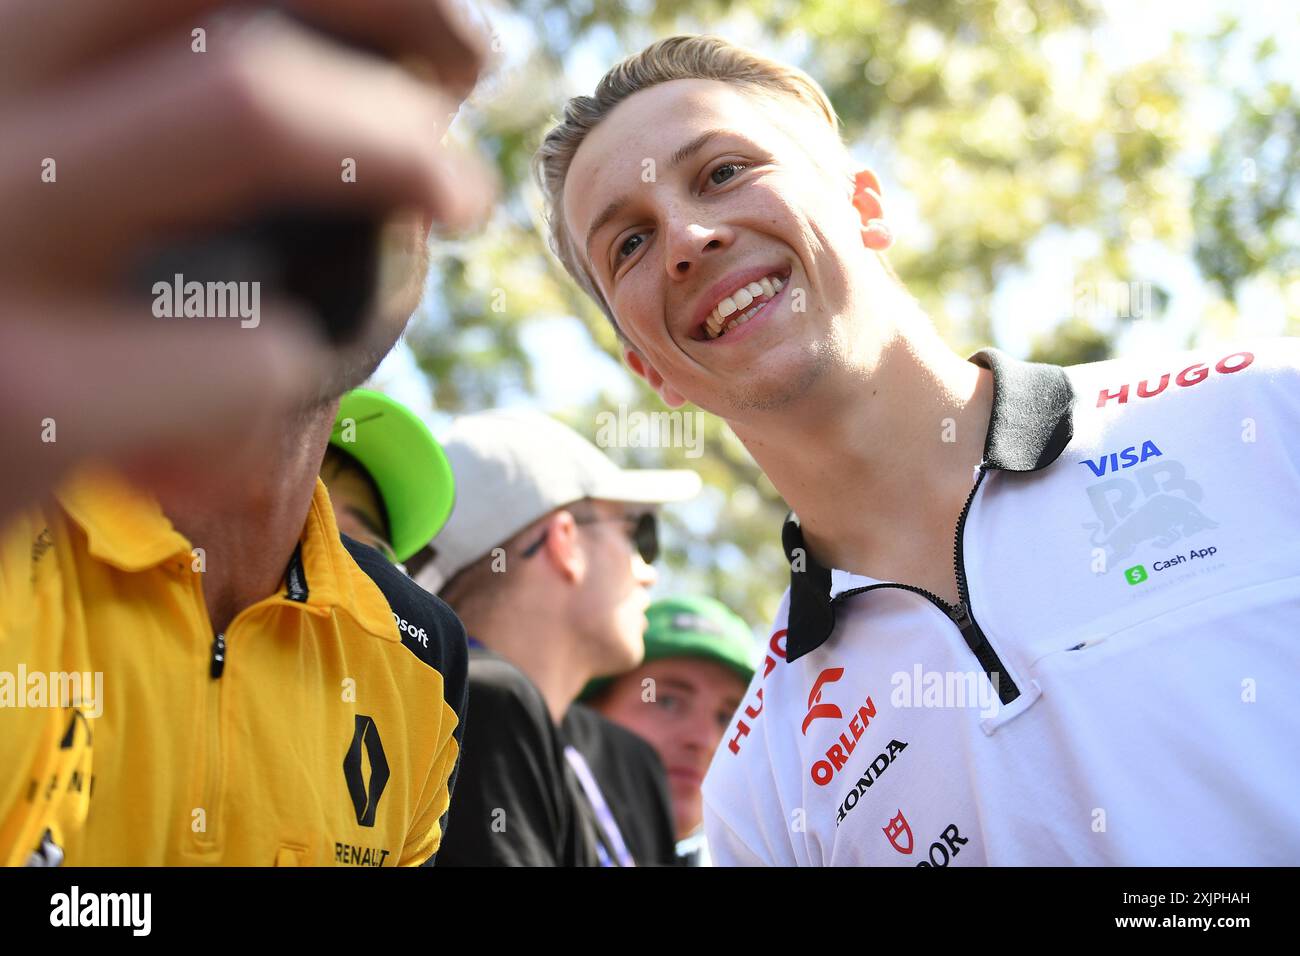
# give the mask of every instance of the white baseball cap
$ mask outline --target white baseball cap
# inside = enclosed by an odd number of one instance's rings
[[[513,409],[488,411],[458,417],[440,441],[455,476],[456,498],[450,518],[431,543],[435,555],[416,577],[417,583],[434,594],[457,573],[540,518],[565,505],[588,498],[631,503],[658,504],[689,499],[698,493],[702,483],[697,473],[687,470],[631,470],[619,468],[598,448],[569,427],[538,411]]]

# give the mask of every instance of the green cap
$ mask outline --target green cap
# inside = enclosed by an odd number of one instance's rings
[[[387,512],[394,555],[399,562],[407,560],[435,536],[448,519],[456,492],[450,463],[427,426],[412,410],[390,397],[374,390],[358,388],[343,396],[329,443],[355,458],[373,479]]]
[[[754,674],[755,645],[750,630],[743,620],[722,603],[709,597],[691,596],[664,599],[651,604],[646,611],[648,626],[644,634],[645,652],[643,664],[662,659],[687,657],[710,660],[731,668],[747,686]],[[585,687],[581,698],[586,699],[598,693],[612,682],[612,676],[594,680]]]

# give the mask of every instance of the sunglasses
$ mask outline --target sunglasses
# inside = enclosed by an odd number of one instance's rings
[[[586,518],[574,517],[575,524],[586,525],[615,521],[633,524],[629,537],[643,561],[647,564],[653,564],[659,553],[656,516],[651,512],[645,512],[638,515],[625,515],[614,517]],[[538,552],[547,538],[549,531],[549,526],[536,541],[521,552],[523,558],[529,558]]]

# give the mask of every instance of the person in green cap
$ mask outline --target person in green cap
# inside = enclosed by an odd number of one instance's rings
[[[707,864],[707,849],[703,842],[701,785],[712,757],[753,676],[754,643],[748,625],[725,605],[707,596],[665,598],[650,605],[646,612],[645,655],[642,666],[618,676],[591,682],[582,699],[606,717],[646,739],[657,751],[667,772],[672,797],[679,855],[687,864]]]
[[[409,408],[385,394],[359,387],[343,396],[320,473],[330,494],[340,532],[381,552],[388,560],[414,575],[424,563],[427,544],[445,524],[453,506],[455,487],[451,467],[443,451],[425,423]]]

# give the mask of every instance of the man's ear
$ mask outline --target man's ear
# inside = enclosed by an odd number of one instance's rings
[[[854,185],[852,202],[857,210],[864,225],[874,219],[883,218],[883,205],[879,182],[872,171],[864,168],[853,172]]]
[[[577,524],[572,514],[566,510],[560,510],[551,516],[547,525],[547,535],[544,547],[547,559],[551,562],[565,579],[571,582],[577,581],[585,571],[585,557],[577,541]]]
[[[634,372],[641,377],[658,393],[665,404],[672,408],[677,408],[686,403],[686,399],[665,382],[662,376],[632,348],[626,347],[624,353],[626,362]]]
[[[882,251],[892,244],[892,233],[884,217],[883,205],[879,183],[874,173],[867,169],[859,169],[854,174],[854,187],[852,201],[858,212],[861,223],[863,245],[875,251]]]

